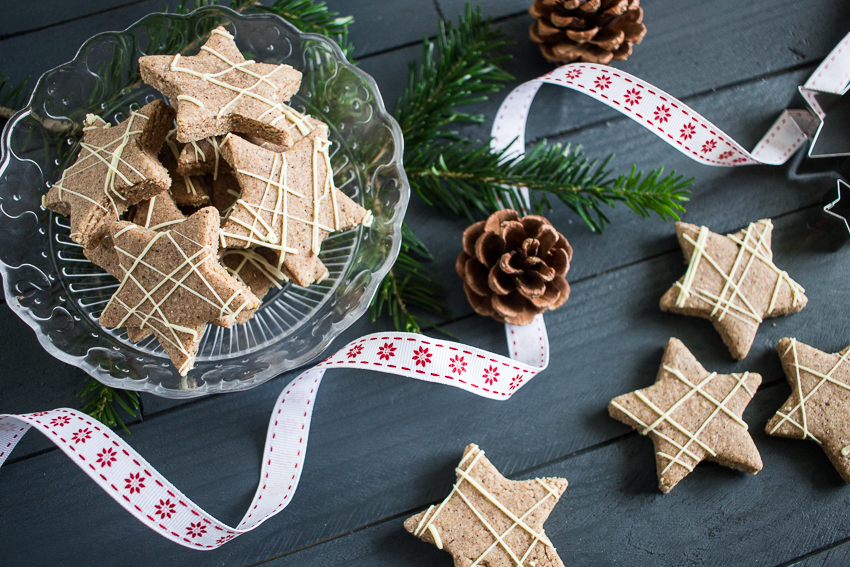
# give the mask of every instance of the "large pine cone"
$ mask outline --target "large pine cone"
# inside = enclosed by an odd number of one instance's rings
[[[493,214],[485,221],[478,221],[463,232],[463,250],[456,262],[456,270],[464,282],[464,287],[468,300],[477,313],[492,317],[498,321],[519,325],[528,325],[536,314],[559,307],[569,298],[570,288],[565,278],[572,256],[572,249],[564,236],[554,229],[550,222],[541,216],[530,215],[521,219],[515,210],[502,210]]]
[[[540,49],[546,59],[553,63],[564,64],[578,61],[607,64],[613,59],[625,61],[632,52],[632,45],[641,43],[647,28],[642,24],[643,12],[638,0],[535,0],[528,12],[536,19],[530,30],[531,39],[539,44]]]

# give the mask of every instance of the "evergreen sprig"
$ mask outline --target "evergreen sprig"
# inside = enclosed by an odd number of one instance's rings
[[[500,29],[468,5],[456,28],[448,22],[441,22],[436,42],[424,40],[422,64],[411,64],[407,88],[396,104],[394,113],[405,137],[405,168],[413,191],[429,205],[451,212],[472,222],[505,207],[526,211],[527,205],[516,188],[524,187],[530,190],[533,208],[548,208],[550,196],[556,198],[578,214],[591,230],[602,231],[609,221],[604,209],[620,202],[642,216],[657,214],[663,219],[679,219],[692,181],[674,172],[665,176],[661,167],[645,175],[633,166],[627,174],[615,174],[609,167],[613,155],[601,160],[587,159],[580,147],[541,142],[528,149],[523,156],[508,156],[506,151],[492,151],[488,144],[460,139],[452,130],[452,126],[470,122],[483,122],[483,116],[462,112],[457,108],[486,100],[487,95],[498,91],[513,77],[500,67],[508,58],[502,51],[509,44]],[[429,292],[428,299],[433,300],[434,287],[422,263],[427,257],[401,256],[373,301],[373,317],[385,305],[401,315],[407,314],[407,284]],[[415,305],[437,316],[443,313],[431,308],[431,301]],[[408,319],[394,316],[397,329],[407,328]],[[403,234],[403,246],[410,246],[410,235]]]
[[[127,390],[116,390],[90,377],[86,377],[86,386],[76,395],[82,399],[84,412],[111,428],[121,427],[125,432],[130,433],[117,408],[116,404],[134,419],[139,408],[140,398],[138,392]]]
[[[489,20],[482,19],[480,11],[467,4],[465,16],[461,17],[455,29],[450,22],[441,19],[436,44],[426,38],[423,43],[423,62],[418,65],[411,63],[407,88],[396,103],[394,114],[402,130],[407,148],[415,148],[421,145],[431,146],[435,139],[455,137],[445,127],[464,122],[483,122],[484,116],[457,111],[458,107],[486,101],[488,94],[497,92],[513,77],[499,66],[511,57],[501,52],[509,44],[504,34]]]
[[[613,155],[601,161],[588,159],[580,147],[539,142],[521,156],[507,157],[507,150],[495,152],[485,145],[462,141],[445,143],[436,148],[425,147],[411,150],[418,154],[410,161],[416,164],[406,169],[414,190],[428,203],[473,221],[505,207],[524,210],[527,206],[512,187],[527,187],[540,204],[548,205],[547,196],[552,196],[560,200],[579,215],[592,230],[602,231],[609,220],[602,207],[621,202],[643,217],[655,212],[663,219],[677,219],[684,209],[681,203],[688,200],[686,189],[692,181],[674,173],[663,176],[663,168],[658,168],[645,175],[633,167],[628,174],[615,175],[608,166]],[[417,165],[430,162],[429,168]]]
[[[374,322],[385,310],[392,320],[396,329],[408,332],[421,332],[421,325],[428,322],[420,316],[411,313],[410,309],[421,309],[438,316],[447,316],[447,309],[437,298],[438,290],[422,262],[433,262],[434,258],[421,240],[403,222],[402,227],[402,246],[397,260],[392,269],[382,282],[371,305],[371,318]]]

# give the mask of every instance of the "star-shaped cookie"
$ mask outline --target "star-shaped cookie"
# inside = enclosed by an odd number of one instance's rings
[[[123,273],[118,279],[122,282],[101,315],[100,322],[104,327],[137,327],[142,331],[150,327],[181,375],[185,376],[192,367],[207,322],[218,321],[227,326],[232,325],[241,313],[256,310],[261,303],[246,287],[234,279],[218,262],[218,241],[219,213],[214,207],[205,207],[170,230],[156,232],[128,222],[113,223],[109,233]]]
[[[777,346],[784,370],[793,393],[766,425],[765,431],[771,435],[796,439],[810,439],[819,444],[844,480],[850,484],[850,346],[835,354],[828,354],[790,338],[782,338]]]
[[[176,205],[192,208],[199,208],[210,204],[211,188],[204,177],[199,175],[179,174],[178,159],[184,146],[175,140],[176,130],[171,130],[166,137],[165,142],[159,156],[160,161],[167,170],[172,180],[171,187],[169,191]]]
[[[741,374],[724,375],[706,371],[679,339],[671,338],[666,346],[661,366],[653,386],[617,397],[610,402],[608,408],[611,417],[635,428],[640,434],[649,436],[653,441],[655,449],[659,489],[666,494],[701,461],[706,460],[755,475],[762,467],[761,458],[741,416],[761,382],[760,374],[745,372]]]
[[[223,223],[221,234],[223,248],[266,247],[277,252],[276,268],[281,271],[284,266],[296,284],[306,286],[326,278],[329,273],[318,257],[322,241],[332,232],[371,222],[371,215],[335,187],[328,152],[329,142],[319,136],[319,127],[288,151],[279,153],[266,150],[234,135],[227,136],[221,145],[222,155],[234,170],[241,189],[241,194]]]
[[[61,178],[42,199],[43,206],[63,215],[70,215],[71,239],[85,247],[99,228],[118,219],[131,205],[160,193],[170,187],[171,181],[167,171],[158,160],[157,156],[174,116],[173,110],[164,101],[158,100],[130,113],[129,117],[116,126],[111,126],[100,118],[90,114],[86,119],[80,153],[75,163],[64,171]]]
[[[285,104],[300,87],[301,73],[288,65],[271,65],[244,59],[233,38],[222,26],[214,29],[198,55],[186,57],[179,55],[154,55],[140,57],[139,63],[142,79],[165,95],[177,110],[177,140],[186,143],[233,132],[254,134],[273,143],[289,146],[290,129],[297,126],[299,119]]]
[[[404,521],[405,529],[421,539],[451,553],[456,567],[486,566],[491,567],[564,567],[553,545],[544,532],[543,525],[568,484],[564,478],[550,478],[516,481],[507,480],[489,461],[477,445],[469,444],[456,470],[457,480],[452,491],[442,503]]]
[[[738,233],[724,236],[710,232],[707,228],[685,223],[676,223],[676,233],[688,267],[685,275],[670,288],[660,300],[661,310],[710,320],[735,359],[743,359],[748,353],[763,318],[782,316],[800,311],[807,303],[804,289],[774,264],[771,246],[772,222],[767,219],[753,223]]]

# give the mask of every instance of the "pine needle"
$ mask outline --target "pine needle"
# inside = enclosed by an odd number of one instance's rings
[[[138,392],[127,390],[117,390],[105,385],[90,377],[86,377],[86,384],[77,396],[81,398],[83,403],[82,411],[111,428],[120,427],[129,434],[130,432],[119,412],[119,408],[134,419],[139,409],[140,398]]]

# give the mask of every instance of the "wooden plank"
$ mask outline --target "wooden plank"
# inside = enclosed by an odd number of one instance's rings
[[[612,444],[520,473],[519,478],[563,476],[571,483],[544,527],[565,565],[613,564],[636,565],[776,565],[844,537],[850,527],[845,502],[849,491],[816,444],[767,437],[762,426],[791,392],[785,383],[761,389],[744,415],[766,466],[754,477],[712,464],[702,464],[666,496],[658,490],[651,442],[633,433]],[[451,556],[417,540],[402,528],[406,513],[378,525],[267,563],[271,565],[422,566],[451,567]],[[445,467],[435,482],[444,496],[451,488],[453,465]],[[483,446],[490,459],[502,470],[511,465],[511,457]],[[461,443],[451,452],[457,461]],[[847,556],[836,551],[835,560]]]
[[[850,560],[850,545],[848,545],[848,538],[845,538],[841,543],[834,545],[805,557],[800,560],[787,563],[786,565],[793,565],[796,567],[824,567],[834,565],[846,565]]]
[[[12,35],[19,35],[38,30],[59,25],[70,20],[85,18],[108,10],[122,8],[139,0],[128,0],[118,3],[101,0],[81,0],[73,2],[65,2],[61,0],[42,0],[37,3],[23,3],[16,5],[14,10],[7,10],[4,17],[0,23],[0,39]]]
[[[460,446],[474,440],[499,457],[502,470],[509,475],[618,437],[626,428],[606,416],[605,407],[612,397],[652,382],[667,337],[679,336],[708,368],[723,372],[750,370],[761,372],[769,382],[783,380],[773,345],[783,336],[791,335],[827,350],[842,348],[849,323],[831,315],[835,307],[825,299],[845,277],[843,266],[825,251],[830,243],[817,232],[806,228],[809,210],[778,220],[775,247],[777,263],[806,287],[812,300],[802,313],[764,325],[748,360],[735,364],[708,322],[658,313],[657,298],[684,270],[679,252],[673,252],[577,284],[569,305],[546,318],[553,344],[552,368],[505,403],[490,402],[449,388],[360,371],[336,371],[329,376],[317,401],[305,473],[298,495],[288,509],[255,532],[205,556],[180,549],[144,529],[101,494],[57,451],[0,470],[0,501],[16,521],[0,525],[0,538],[10,543],[3,549],[8,558],[90,562],[110,546],[110,556],[120,563],[190,564],[211,561],[246,564],[308,545],[388,517],[418,508],[442,496]],[[280,379],[247,392],[198,401],[189,408],[176,408],[134,430],[132,444],[200,505],[225,520],[235,522],[254,492],[268,410],[284,382]],[[463,341],[504,353],[504,330],[495,323],[471,317],[447,328]],[[57,542],[69,540],[68,525],[81,532],[73,537],[87,544],[69,548]],[[788,461],[805,454],[805,443],[788,445]],[[605,464],[615,457],[605,457],[594,471],[607,471],[620,465]],[[671,232],[663,245],[669,248],[674,239]],[[796,483],[798,473],[782,472]]]
[[[354,58],[366,57],[370,54],[387,51],[410,43],[419,42],[425,37],[437,35],[438,29],[438,16],[433,0],[407,0],[403,2],[388,0],[363,0],[356,2],[344,0],[327,0],[328,8],[343,15],[352,15],[355,23],[349,27],[350,38],[355,48]]]

